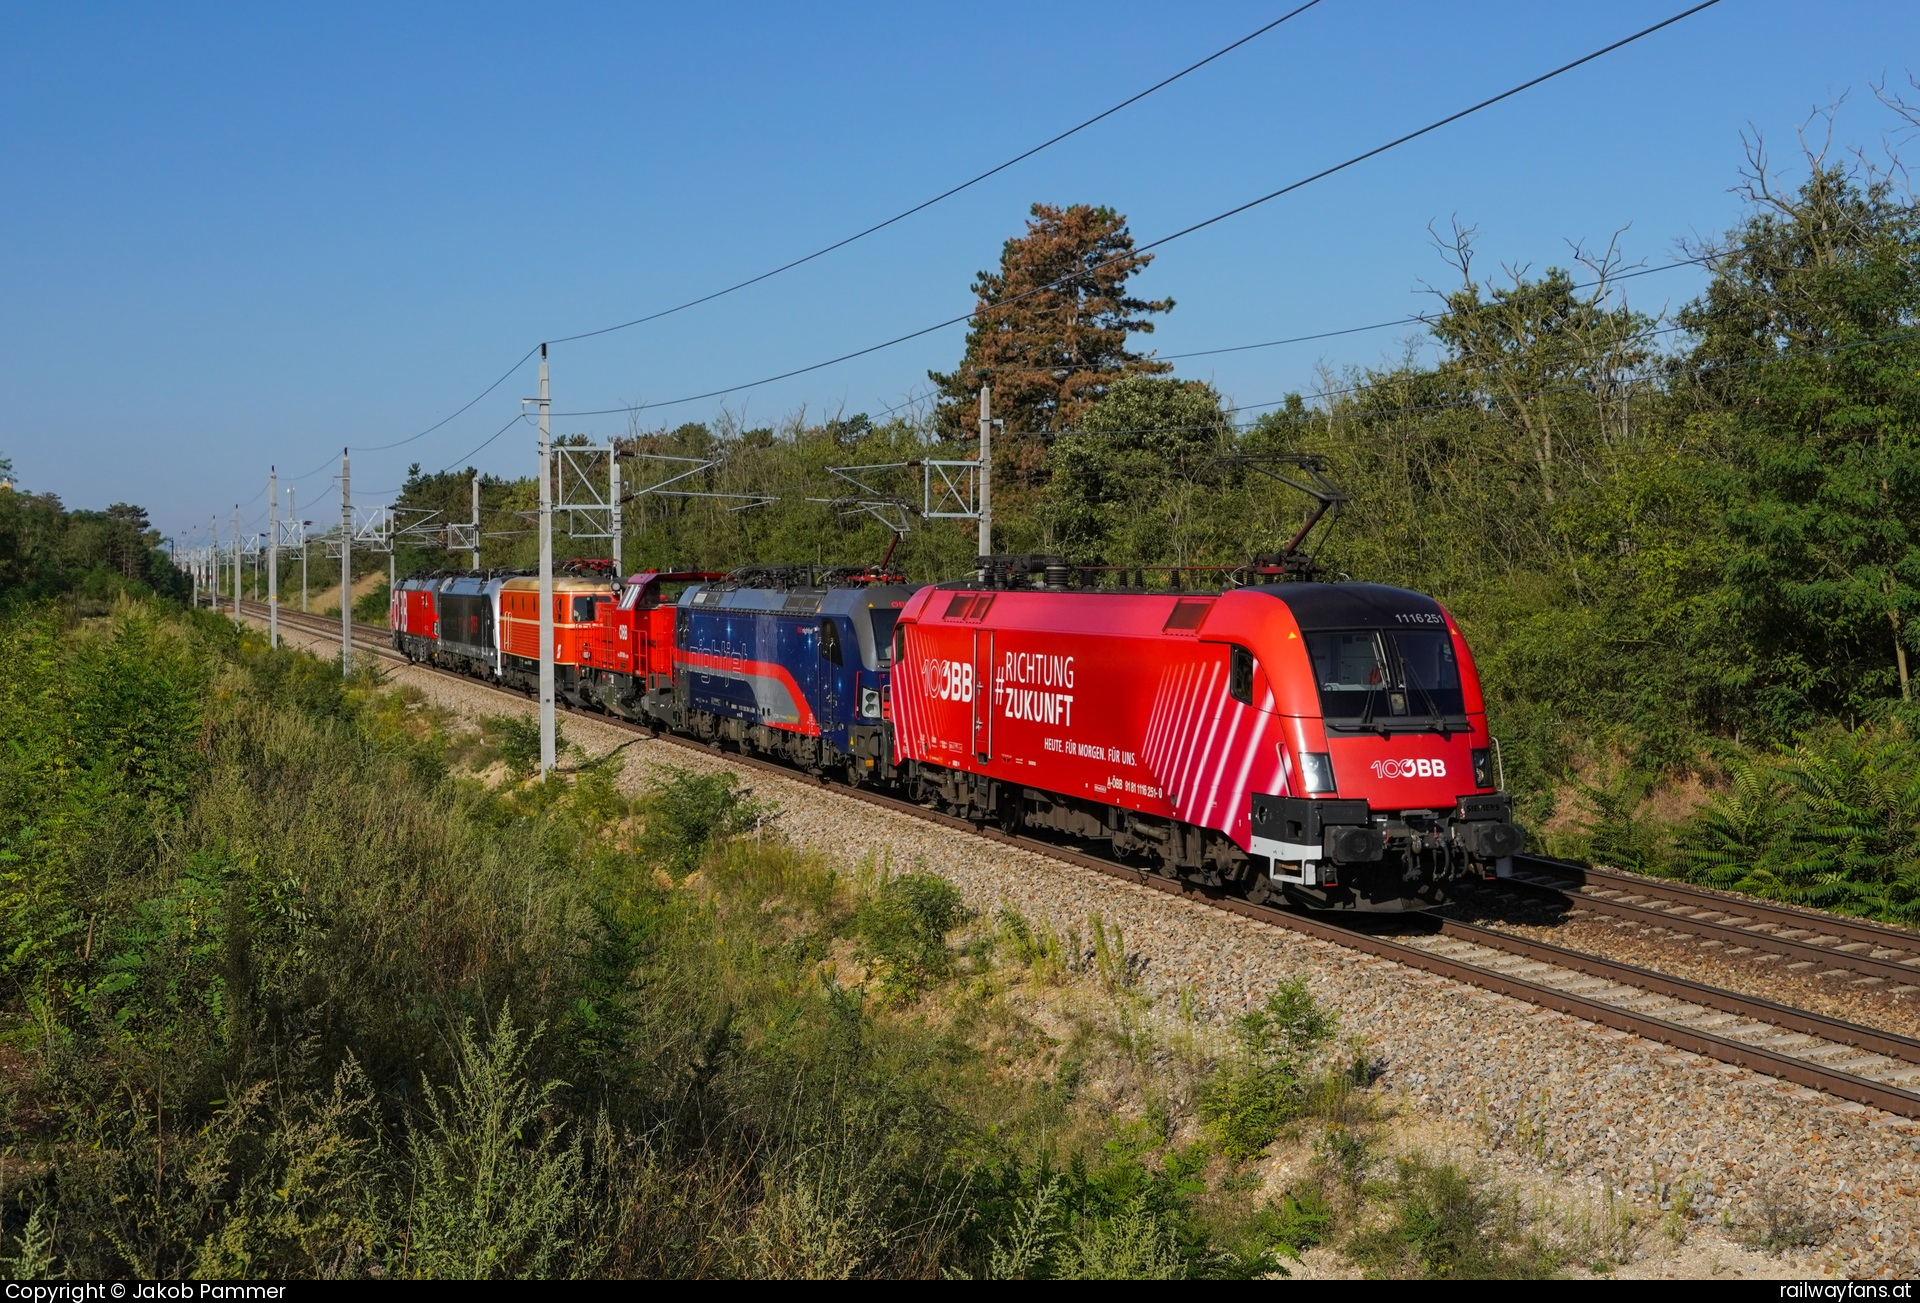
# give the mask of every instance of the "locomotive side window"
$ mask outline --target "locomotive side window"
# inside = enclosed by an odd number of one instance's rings
[[[883,669],[889,661],[890,649],[894,642],[894,632],[901,612],[896,608],[869,607],[869,615],[873,636],[873,644]]]
[[[995,598],[994,593],[962,592],[954,596],[949,603],[944,618],[974,622],[982,620]]]
[[[594,609],[596,601],[595,597],[591,595],[575,596],[571,599],[573,622],[592,622],[595,617]]]
[[[843,661],[841,642],[837,621],[831,618],[821,620],[820,631],[820,653],[823,659],[835,665],[841,665]]]
[[[1177,601],[1162,629],[1168,632],[1197,630],[1214,604],[1212,599],[1186,599]]]
[[[1228,694],[1235,700],[1251,706],[1254,672],[1254,658],[1248,649],[1238,646],[1232,646],[1230,655]]]

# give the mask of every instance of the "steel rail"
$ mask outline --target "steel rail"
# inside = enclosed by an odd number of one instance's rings
[[[1722,1011],[1762,1020],[1789,1030],[1867,1049],[1920,1066],[1920,1040],[1764,999],[1681,979],[1631,964],[1473,924],[1443,918],[1440,933],[1530,958],[1683,1000],[1699,1000],[1704,992],[1711,993],[1714,1006]]]
[[[1603,1026],[1909,1118],[1920,1118],[1920,1093],[1881,1083],[1761,1046],[1690,1027],[1429,950],[1316,915],[1283,910],[1025,836],[1017,835],[859,787],[836,783],[764,758],[729,752],[613,716],[567,708],[572,713],[697,752],[724,755],[727,762],[814,784],[849,798],[1216,908]],[[1920,1041],[1584,953],[1453,920],[1442,920],[1440,932],[1492,949],[1666,996],[1920,1065]],[[356,641],[393,660],[506,693],[515,690],[413,661],[391,647],[379,626],[358,625]],[[324,617],[307,615],[294,622],[320,626],[330,635],[336,626]]]
[[[1736,914],[1792,928],[1818,927],[1821,931],[1855,940],[1920,952],[1920,932],[1891,925],[1694,885],[1607,868],[1593,867],[1540,855],[1517,856],[1527,867],[1572,880],[1578,886],[1596,885],[1651,896],[1722,914]]]
[[[1571,881],[1571,887],[1517,876],[1502,882],[1535,897],[1565,902],[1567,906],[1714,939],[1732,945],[1855,972],[1912,987],[1920,987],[1920,935],[1872,923],[1695,888],[1685,884],[1653,881],[1608,870],[1597,870],[1541,857],[1522,857],[1525,865]],[[1589,893],[1579,888],[1594,882],[1642,898],[1634,900]],[[1766,929],[1772,926],[1801,935],[1789,936]],[[1684,913],[1678,909],[1693,909],[1716,918]],[[1670,901],[1675,910],[1648,901]],[[1868,946],[1864,954],[1843,947]]]

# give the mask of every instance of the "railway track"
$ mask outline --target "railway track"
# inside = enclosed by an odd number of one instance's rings
[[[1820,976],[1853,978],[1861,986],[1890,984],[1890,991],[1903,994],[1920,991],[1920,933],[1613,870],[1591,868],[1539,856],[1518,857],[1515,877],[1507,884],[1515,891],[1573,914],[1586,913],[1699,937],[1725,958],[1785,959],[1793,971],[1817,969]]]
[[[1920,1117],[1920,1040],[1453,919],[1342,920],[1251,902],[1097,857],[1046,839],[1004,833],[891,796],[813,779],[847,797],[1267,923],[1674,1047],[1907,1117]],[[1552,861],[1529,857],[1517,889],[1716,938],[1723,932],[1751,947],[1783,947],[1780,953],[1814,953],[1831,962],[1870,963],[1914,977],[1920,965],[1902,966],[1899,958],[1920,954],[1920,937],[1863,923]],[[355,646],[475,686],[484,681],[408,661],[377,626],[355,625]],[[279,618],[291,627],[337,639],[340,623],[335,619],[282,610]],[[807,782],[809,775],[783,764],[729,751],[727,761]],[[563,709],[636,734],[651,731],[612,716]],[[716,748],[669,734],[655,734],[664,743],[708,754]],[[246,613],[264,617],[265,604],[243,603]]]

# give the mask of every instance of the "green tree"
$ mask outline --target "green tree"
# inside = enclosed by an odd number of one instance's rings
[[[1755,147],[1744,189],[1755,211],[1718,249],[1711,286],[1680,318],[1697,338],[1685,387],[1697,404],[1722,409],[1731,421],[1742,492],[1728,518],[1736,546],[1725,579],[1763,669],[1756,689],[1761,707],[1776,727],[1792,726],[1825,711],[1862,712],[1893,694],[1912,697],[1909,652],[1917,646],[1912,623],[1920,608],[1920,331],[1920,208],[1899,198],[1888,178],[1808,152],[1808,178],[1787,190]]]
[[[1231,551],[1238,540],[1209,497],[1220,483],[1219,456],[1232,448],[1233,433],[1216,391],[1201,382],[1134,376],[1120,379],[1055,444],[1041,513],[1057,547],[1072,559],[1089,564],[1190,563],[1216,542]]]

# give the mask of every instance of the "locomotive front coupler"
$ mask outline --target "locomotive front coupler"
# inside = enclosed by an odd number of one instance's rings
[[[1446,843],[1444,821],[1432,810],[1414,809],[1374,816],[1374,821],[1388,847],[1392,849],[1417,851],[1438,849]]]

